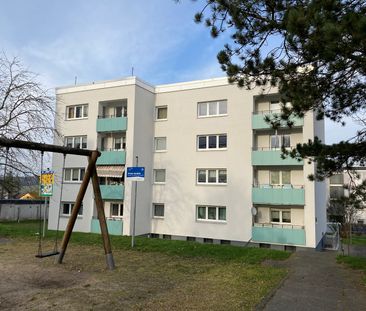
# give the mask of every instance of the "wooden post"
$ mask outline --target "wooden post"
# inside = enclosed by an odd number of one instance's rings
[[[85,194],[92,174],[96,164],[96,161],[99,155],[99,151],[93,151],[89,160],[89,164],[88,165],[82,182],[79,191],[70,217],[65,231],[61,245],[60,253],[57,262],[61,264],[66,251],[67,246],[75,223]]]
[[[103,242],[106,258],[107,265],[110,270],[113,270],[115,267],[115,265],[112,253],[110,240],[105,216],[103,200],[102,200],[99,182],[97,174],[96,167],[94,166],[92,174],[92,181],[94,192],[97,211]]]

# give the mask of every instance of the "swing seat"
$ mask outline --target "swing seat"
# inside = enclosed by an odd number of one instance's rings
[[[38,258],[43,258],[48,257],[55,256],[61,253],[57,251],[50,251],[50,252],[38,254],[34,256]]]

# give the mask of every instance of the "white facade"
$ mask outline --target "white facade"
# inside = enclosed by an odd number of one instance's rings
[[[102,158],[98,164],[99,172],[114,171],[122,177],[121,168],[135,166],[138,155],[140,166],[144,166],[146,172],[145,181],[138,183],[136,227],[136,234],[152,234],[175,238],[202,239],[207,242],[230,241],[317,247],[325,231],[326,217],[327,188],[325,183],[309,182],[306,176],[314,172],[314,165],[292,159],[281,160],[280,145],[294,146],[317,136],[324,141],[324,123],[318,121],[310,114],[295,122],[293,128],[282,127],[276,131],[270,128],[263,120],[264,115],[271,115],[278,108],[276,93],[261,95],[259,89],[248,91],[229,84],[225,78],[164,85],[154,87],[134,77],[119,80],[57,89],[57,111],[59,115],[56,126],[63,136],[63,141],[55,141],[56,144],[78,143],[80,135],[87,144],[86,148],[102,150]],[[103,185],[102,193],[105,197],[105,211],[111,234],[131,235],[134,200],[134,183],[123,178],[109,178],[111,185]],[[65,228],[68,219],[69,203],[74,202],[80,183],[80,169],[86,168],[87,158],[67,155],[65,167],[68,175],[63,187],[60,228]],[[86,232],[98,232],[94,218],[96,214],[91,186],[89,186],[83,202],[83,213],[77,219],[75,230]],[[53,168],[56,172],[55,194],[51,202],[49,228],[55,229],[57,221],[57,210],[60,200],[62,156],[55,154],[53,160]],[[258,213],[252,217],[253,206]]]

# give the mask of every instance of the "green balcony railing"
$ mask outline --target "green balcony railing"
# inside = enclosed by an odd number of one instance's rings
[[[96,129],[97,127],[97,132],[111,132],[122,131],[126,131],[127,127],[127,117],[115,117],[111,118],[98,118],[97,120],[97,124]]]
[[[262,148],[262,150],[256,150],[252,151],[252,165],[259,166],[263,166],[284,165],[303,165],[303,160],[298,161],[296,158],[293,158],[287,155],[285,159],[282,159],[281,154],[282,154],[281,150],[272,150],[268,148]]]
[[[271,128],[271,125],[267,123],[264,119],[266,115],[270,116],[273,114],[269,113],[266,114],[260,113],[256,114],[253,114],[252,117],[252,129],[256,130],[259,129],[267,129]],[[293,122],[293,127],[299,127],[303,126],[304,122],[303,118],[293,117],[289,119]],[[282,122],[284,123],[281,123],[281,127],[287,127],[287,126],[286,122]]]
[[[109,234],[114,235],[122,235],[123,233],[123,220],[121,219],[108,219],[106,220]],[[99,220],[95,218],[94,217],[91,221],[91,232],[94,233],[101,233],[100,227]]]
[[[125,151],[103,151],[102,150],[101,155],[97,160],[97,165],[124,165],[126,160],[126,155]]]
[[[103,200],[123,200],[124,198],[124,186],[122,185],[100,185],[101,195]]]
[[[280,188],[275,188],[262,186],[260,187],[252,187],[252,202],[255,204],[260,204],[283,205],[305,205],[305,193],[304,189],[300,187],[298,188],[292,188],[292,186]]]
[[[298,245],[306,245],[305,229],[301,226],[297,226],[285,225],[282,227],[269,224],[255,224],[252,228],[252,242],[268,243]]]

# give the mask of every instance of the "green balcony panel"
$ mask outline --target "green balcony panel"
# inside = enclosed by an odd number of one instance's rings
[[[281,158],[281,150],[259,150],[255,151],[252,151],[252,165],[259,166],[286,165],[303,165],[303,160],[299,161],[296,159],[289,156],[288,156],[284,159]]]
[[[111,132],[122,131],[126,131],[127,127],[127,117],[116,117],[114,118],[98,118],[97,121],[97,132],[101,133],[102,132]]]
[[[298,229],[274,227],[258,227],[254,226],[252,229],[252,241],[256,242],[271,243],[282,244],[301,245],[305,245],[306,243],[305,233],[305,229]]]
[[[103,151],[102,150],[101,155],[97,160],[97,165],[121,165],[125,164],[126,155],[125,151]]]
[[[100,188],[103,201],[104,200],[123,200],[124,198],[124,186],[122,185],[100,185]]]
[[[271,125],[269,124],[264,120],[265,116],[264,114],[253,114],[252,117],[252,129],[256,130],[259,129],[270,129],[271,127]],[[289,119],[294,122],[293,125],[293,127],[299,127],[303,126],[304,122],[303,118],[293,117]],[[285,123],[284,121],[282,125],[281,123],[281,127],[287,127],[286,121]]]
[[[256,187],[252,189],[252,200],[254,204],[260,204],[283,205],[305,205],[305,193],[304,189],[298,188],[300,189],[294,188],[256,188]]]
[[[122,235],[123,233],[123,223],[122,219],[118,219],[114,220],[107,219],[106,221],[107,223],[108,231],[110,235]],[[99,221],[100,220],[92,218],[94,219],[91,220],[91,232],[94,233],[101,233]]]

